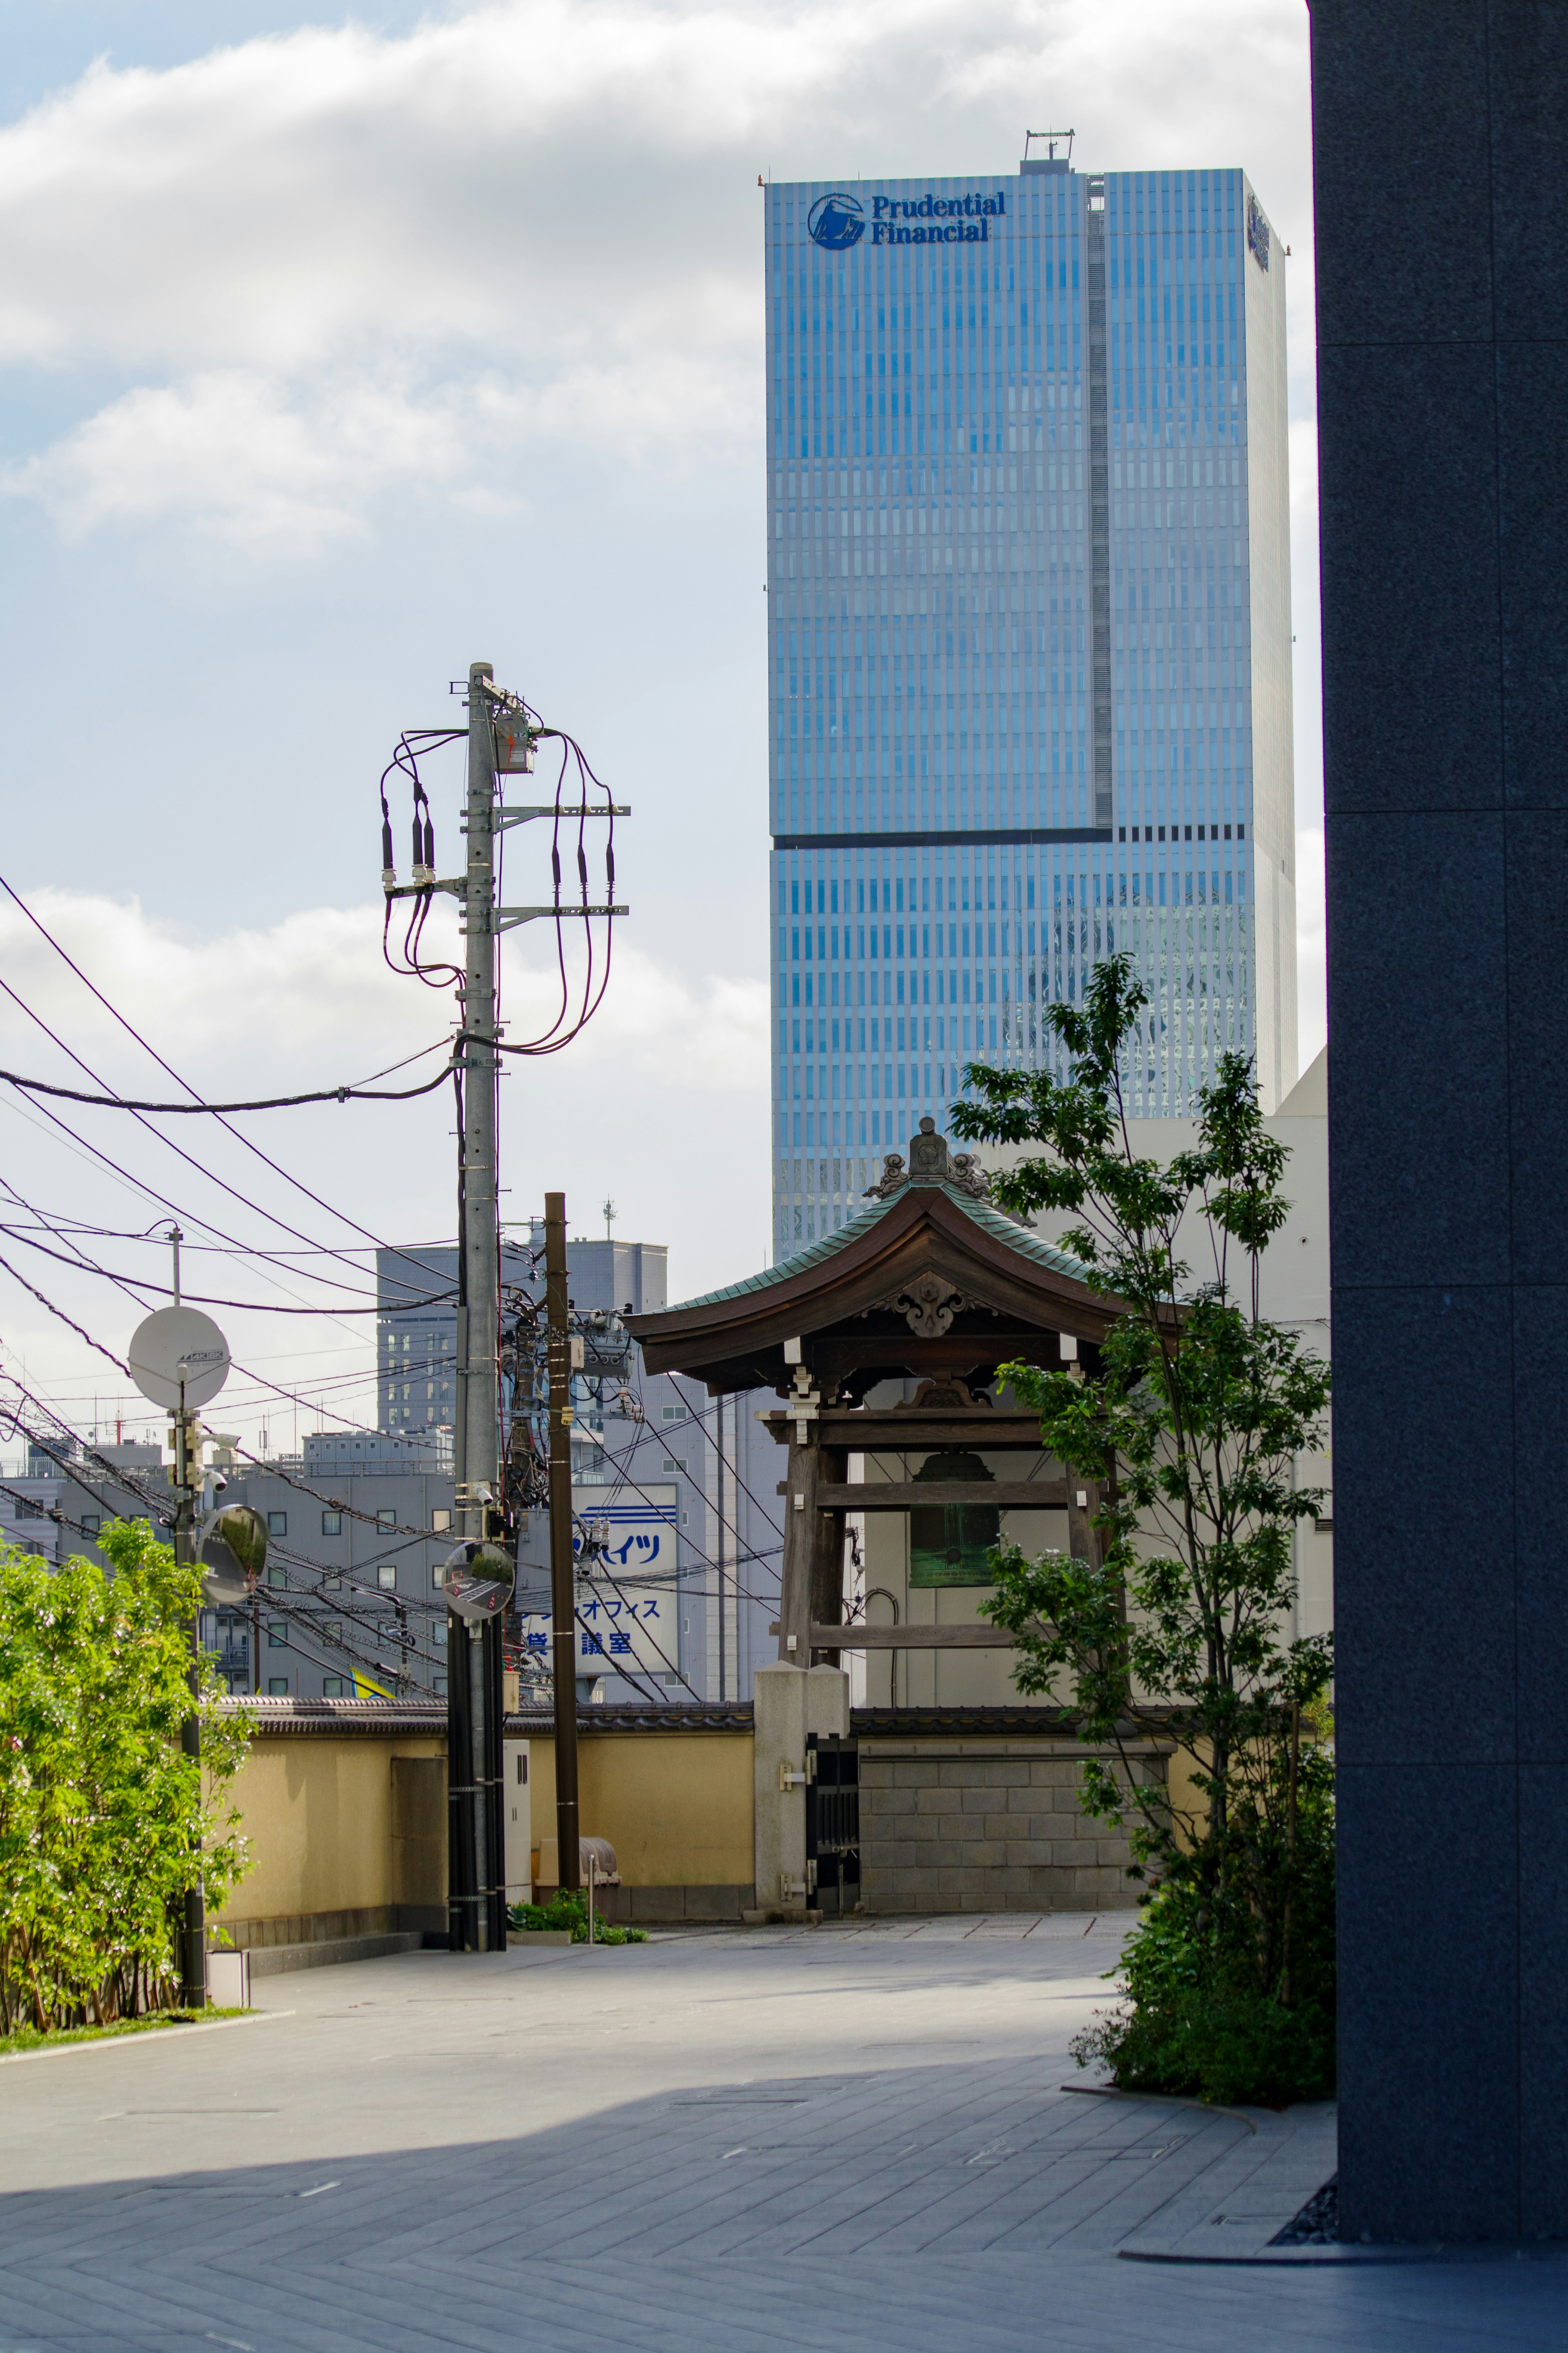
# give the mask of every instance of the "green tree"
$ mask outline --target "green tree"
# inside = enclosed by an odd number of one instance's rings
[[[1081,1796],[1089,1814],[1130,1831],[1134,1873],[1157,1883],[1126,1963],[1132,2007],[1091,2029],[1080,2055],[1106,2057],[1120,2081],[1228,2097],[1299,2095],[1332,2081],[1332,1772],[1309,1730],[1332,1675],[1329,1639],[1290,1640],[1293,1524],[1317,1512],[1322,1493],[1294,1484],[1295,1457],[1321,1444],[1331,1380],[1326,1364],[1260,1313],[1260,1258],[1289,1211],[1280,1190],[1287,1152],[1263,1127],[1249,1060],[1228,1052],[1196,1101],[1197,1145],[1163,1166],[1132,1151],[1120,1075],[1147,1000],[1127,955],[1100,965],[1080,1006],[1055,1005],[1047,1018],[1069,1053],[1068,1079],[973,1064],[952,1124],[969,1140],[1045,1147],[992,1182],[994,1196],[1014,1212],[1066,1211],[1078,1222],[1062,1239],[1116,1311],[1100,1348],[1082,1369],[1004,1368],[1016,1392],[1038,1410],[1046,1449],[1100,1487],[1095,1559],[999,1547],[989,1615],[1016,1637],[1019,1688],[1058,1697],[1102,1756],[1085,1764]],[[1148,1740],[1170,1744],[1186,1771],[1151,1775],[1138,1753]]]
[[[210,1661],[200,1662],[201,1767],[183,1753],[181,1726],[191,1707],[189,1622],[200,1605],[200,1577],[139,1521],[110,1525],[98,1539],[114,1575],[79,1556],[58,1569],[14,1550],[0,1554],[0,2031],[29,2022],[43,2032],[82,2018],[96,2023],[173,2000],[178,1913],[198,1844],[209,1902],[219,1905],[245,1869],[244,1843],[225,1794],[244,1755],[251,1725],[242,1711],[217,1712],[223,1692]]]

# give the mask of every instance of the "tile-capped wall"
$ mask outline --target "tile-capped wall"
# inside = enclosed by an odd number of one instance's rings
[[[1085,1748],[1064,1740],[953,1741],[861,1739],[859,1752],[862,1901],[874,1913],[1131,1908],[1140,1884],[1127,1877],[1128,1841],[1081,1814],[1077,1787]],[[1141,1746],[1137,1769],[1163,1775],[1163,1755]]]

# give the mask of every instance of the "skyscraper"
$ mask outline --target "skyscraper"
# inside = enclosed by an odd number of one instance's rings
[[[1120,947],[1137,958],[1152,1003],[1124,1076],[1131,1112],[1180,1114],[1227,1046],[1254,1052],[1267,1111],[1296,1077],[1295,929],[1284,251],[1240,170],[1081,174],[1053,153],[1002,177],[771,185],[766,193],[770,747],[773,948],[775,1249],[780,1255],[837,1229],[925,1112],[945,1123],[966,1060],[1060,1069],[1043,1008],[1081,996],[1095,962]]]

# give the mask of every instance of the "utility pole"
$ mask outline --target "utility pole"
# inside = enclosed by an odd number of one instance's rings
[[[489,663],[471,664],[467,683],[467,858],[463,875],[438,879],[430,869],[430,834],[416,813],[415,880],[397,884],[384,798],[383,887],[388,901],[448,892],[460,901],[465,944],[460,1049],[456,1062],[463,1088],[459,1166],[456,1394],[456,1504],[462,1544],[448,1567],[449,1599],[462,1595],[447,1618],[448,1940],[451,1950],[495,1950],[506,1941],[502,1732],[503,1678],[500,1613],[505,1602],[494,1546],[509,1540],[500,1460],[497,1085],[500,1060],[495,948],[500,933],[526,922],[546,920],[609,918],[627,913],[623,905],[589,903],[586,860],[578,847],[582,904],[563,904],[559,849],[552,845],[552,897],[544,904],[500,908],[495,902],[495,842],[508,827],[530,821],[628,814],[622,805],[586,806],[588,771],[582,765],[584,805],[579,811],[553,804],[508,807],[497,803],[497,776],[531,772],[542,727],[520,697],[497,688]],[[566,1615],[556,1626],[571,1641],[569,1438],[565,1449]],[[563,1884],[577,1884],[575,1829],[562,1861]],[[613,893],[613,858],[606,845],[606,889]],[[556,1768],[574,1775],[574,1758],[562,1757]],[[595,1009],[586,1002],[571,1037]],[[562,1230],[562,1297],[564,1314],[564,1236]],[[567,1672],[568,1704],[574,1705],[574,1677]]]
[[[576,1641],[571,1462],[572,1406],[566,1215],[563,1193],[548,1193],[545,1198],[550,1533],[552,1595],[552,1644],[557,1806],[558,1887],[574,1892],[580,1884],[576,1703]]]
[[[497,1167],[496,916],[494,884],[497,755],[493,674],[489,663],[470,665],[468,693],[467,860],[462,899],[465,963],[462,1016],[463,1121],[460,1146],[456,1462],[458,1529],[464,1542],[476,1544],[501,1532],[498,1342],[500,1308]],[[499,1621],[469,1620],[447,1611],[449,1944],[456,1950],[492,1950],[505,1947],[501,1635]]]
[[[173,1530],[174,1557],[179,1566],[195,1564],[195,1492],[200,1483],[200,1428],[197,1415],[186,1409],[184,1379],[179,1382],[179,1403],[173,1419],[174,1510]],[[181,2001],[184,2009],[203,2010],[206,2005],[205,1893],[198,1850],[185,1895],[181,1961]],[[191,1658],[188,1679],[193,1706],[182,1724],[182,1751],[200,1772],[201,1758],[200,1679],[201,1614],[199,1603],[190,1629]],[[173,1261],[172,1285],[174,1309],[181,1307],[180,1245],[184,1235],[176,1223],[168,1231]]]

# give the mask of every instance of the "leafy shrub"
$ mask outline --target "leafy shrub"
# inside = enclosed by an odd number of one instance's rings
[[[1079,2055],[1108,2061],[1119,2084],[1264,2101],[1325,2090],[1333,2078],[1332,1767],[1316,1745],[1331,1741],[1331,1638],[1293,1637],[1295,1529],[1321,1505],[1322,1492],[1298,1483],[1299,1460],[1324,1444],[1331,1370],[1294,1330],[1262,1316],[1262,1256],[1289,1215],[1281,1187],[1289,1152],[1264,1123],[1250,1058],[1225,1052],[1194,1100],[1196,1145],[1163,1164],[1138,1156],[1122,1095],[1123,1072],[1140,1058],[1147,996],[1131,956],[1120,953],[1098,965],[1079,1003],[1052,1006],[1044,1018],[1070,1057],[1069,1076],[971,1063],[952,1124],[965,1138],[1045,1147],[993,1177],[993,1197],[1013,1213],[1067,1212],[1079,1221],[1059,1238],[1108,1311],[1108,1326],[1069,1366],[1004,1365],[998,1374],[1039,1416],[1043,1448],[1093,1490],[1073,1550],[1027,1557],[1015,1542],[994,1547],[995,1590],[982,1610],[1012,1635],[1017,1688],[1057,1702],[1089,1749],[1079,1777],[1084,1814],[1127,1833],[1133,1878],[1155,1874],[1161,1885],[1126,1960],[1130,2010],[1098,2021]],[[1169,1774],[1150,1759],[1173,1747]]]
[[[1100,2015],[1071,2045],[1079,2065],[1103,2062],[1120,2089],[1191,2094],[1218,2103],[1275,2105],[1331,2095],[1335,2083],[1333,1812],[1327,1760],[1311,1756],[1302,1760],[1293,1853],[1234,1861],[1222,1883],[1206,1852],[1179,1857],[1170,1864],[1146,1902],[1120,1970],[1130,2007]],[[1261,1870],[1282,1908],[1284,1948],[1271,1949],[1255,1909],[1239,1894]]]
[[[246,1866],[235,1813],[219,1820],[226,1788],[243,1757],[250,1726],[243,1715],[216,1715],[222,1691],[210,1661],[201,1661],[202,1765],[183,1754],[181,1726],[191,1707],[189,1625],[200,1604],[199,1571],[177,1564],[143,1521],[110,1525],[99,1539],[115,1575],[78,1556],[56,1570],[33,1556],[0,1551],[0,2034],[29,2023],[40,2033],[173,2006],[182,1904],[198,1844],[209,1903],[219,1905]]]
[[[571,1931],[574,1942],[587,1942],[587,1908],[584,1895],[559,1890],[546,1907],[530,1904],[508,1907],[508,1928],[515,1932],[540,1931]],[[647,1942],[646,1931],[606,1923],[595,1910],[594,1935],[595,1944],[621,1945]]]

